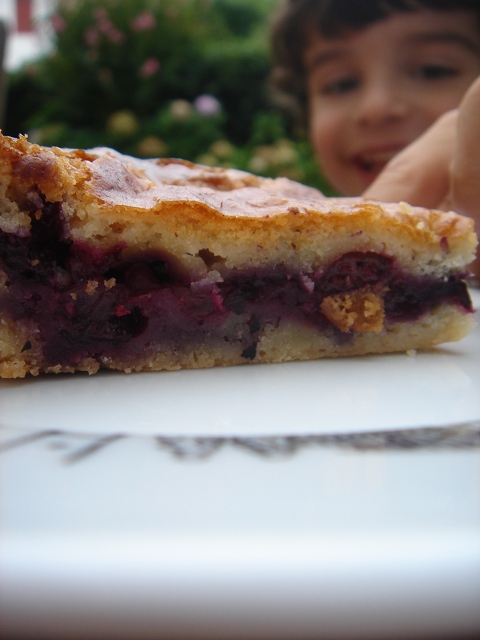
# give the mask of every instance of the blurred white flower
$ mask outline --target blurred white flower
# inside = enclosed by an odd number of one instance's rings
[[[185,100],[179,99],[171,102],[169,110],[170,110],[170,114],[174,120],[181,121],[187,120],[191,116],[193,109],[191,103]]]
[[[106,127],[109,132],[123,137],[128,137],[134,134],[138,131],[140,124],[135,114],[128,110],[121,110],[112,114],[109,118],[106,124]]]
[[[221,105],[217,98],[208,94],[204,94],[199,96],[194,100],[193,104],[196,111],[202,115],[206,117],[212,117],[220,113],[222,109]]]
[[[275,142],[274,148],[273,159],[276,164],[283,165],[295,164],[299,159],[298,153],[292,141],[286,139],[282,139]]]
[[[214,154],[219,159],[225,160],[231,157],[234,152],[234,147],[228,140],[222,139],[213,143],[210,147],[210,152]]]
[[[263,157],[259,155],[255,155],[248,161],[248,170],[254,173],[261,174],[267,170],[269,165],[268,161]]]
[[[202,154],[196,158],[195,159],[196,163],[213,167],[218,165],[218,161],[217,157],[210,153],[204,153],[206,154]]]
[[[136,148],[136,151],[139,156],[146,158],[153,158],[162,157],[166,155],[168,151],[168,147],[164,141],[156,136],[147,136],[139,142]]]

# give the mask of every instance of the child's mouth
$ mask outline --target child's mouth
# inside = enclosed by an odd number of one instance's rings
[[[358,155],[353,158],[353,163],[356,169],[360,174],[363,180],[368,184],[374,181],[377,176],[381,173],[388,163],[398,151],[389,150],[369,153]]]

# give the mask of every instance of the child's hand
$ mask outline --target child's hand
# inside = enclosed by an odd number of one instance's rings
[[[413,205],[454,211],[471,217],[475,220],[477,233],[480,237],[480,77],[471,87],[465,96],[458,110],[451,111],[443,115],[423,135],[392,159],[382,173],[364,194],[365,197],[384,201],[405,201]],[[480,259],[476,260],[473,269],[480,278]]]
[[[450,182],[449,201],[445,204],[450,204],[450,208],[460,213],[473,217],[476,223],[476,230],[480,237],[480,77],[471,87],[463,99],[459,109],[455,150],[450,170]]]
[[[456,140],[457,130],[458,109],[448,112],[439,118],[425,133],[394,157],[379,176],[368,188],[364,193],[364,197],[387,202],[405,201],[412,205],[421,206],[428,208],[441,208],[443,203],[447,200],[450,188],[451,175],[450,174]]]

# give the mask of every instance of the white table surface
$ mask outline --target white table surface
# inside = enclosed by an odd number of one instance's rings
[[[462,342],[451,351],[439,350],[439,358],[456,358],[458,392],[471,403],[464,416],[469,425],[448,429],[439,417],[431,424],[419,420],[420,431],[401,431],[393,418],[389,434],[345,436],[341,428],[335,437],[283,433],[255,441],[253,430],[223,436],[217,429],[204,440],[170,440],[170,431],[113,431],[92,423],[91,406],[77,406],[75,420],[87,416],[89,423],[84,430],[48,428],[43,419],[31,424],[15,424],[15,412],[0,412],[0,437],[4,447],[0,460],[0,570],[2,633],[11,638],[190,638],[268,638],[296,640],[311,638],[408,638],[480,636],[480,412],[480,387],[471,363],[463,367]],[[247,427],[253,408],[242,399],[239,405]],[[475,351],[480,340],[479,328],[467,344]],[[33,381],[27,386],[35,397]]]

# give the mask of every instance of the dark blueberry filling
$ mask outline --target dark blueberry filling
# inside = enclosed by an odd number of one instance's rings
[[[387,321],[391,322],[398,321],[412,321],[436,306],[445,301],[455,304],[469,312],[473,311],[472,304],[465,282],[459,277],[454,277],[441,281],[433,279],[417,279],[396,274],[388,281],[388,290],[385,296],[385,312]]]
[[[0,266],[7,275],[7,291],[0,300],[0,311],[16,321],[36,322],[43,345],[43,355],[47,364],[73,365],[87,357],[99,358],[155,351],[158,346],[174,350],[188,344],[194,346],[210,336],[223,338],[226,342],[238,342],[240,355],[247,360],[256,357],[258,335],[267,323],[276,326],[287,317],[333,333],[339,342],[348,341],[352,337],[335,328],[320,311],[320,303],[327,296],[368,286],[385,287],[385,322],[413,320],[443,301],[453,302],[467,311],[473,310],[467,288],[460,275],[444,281],[406,276],[396,266],[391,257],[371,252],[353,252],[343,255],[322,271],[309,274],[295,274],[282,267],[228,271],[221,282],[190,285],[187,275],[173,258],[165,254],[152,253],[126,259],[122,258],[125,245],[120,244],[108,250],[95,249],[69,239],[60,204],[43,204],[39,195],[31,198],[31,233],[24,236],[0,232]],[[27,343],[23,350],[31,349],[32,345]]]

